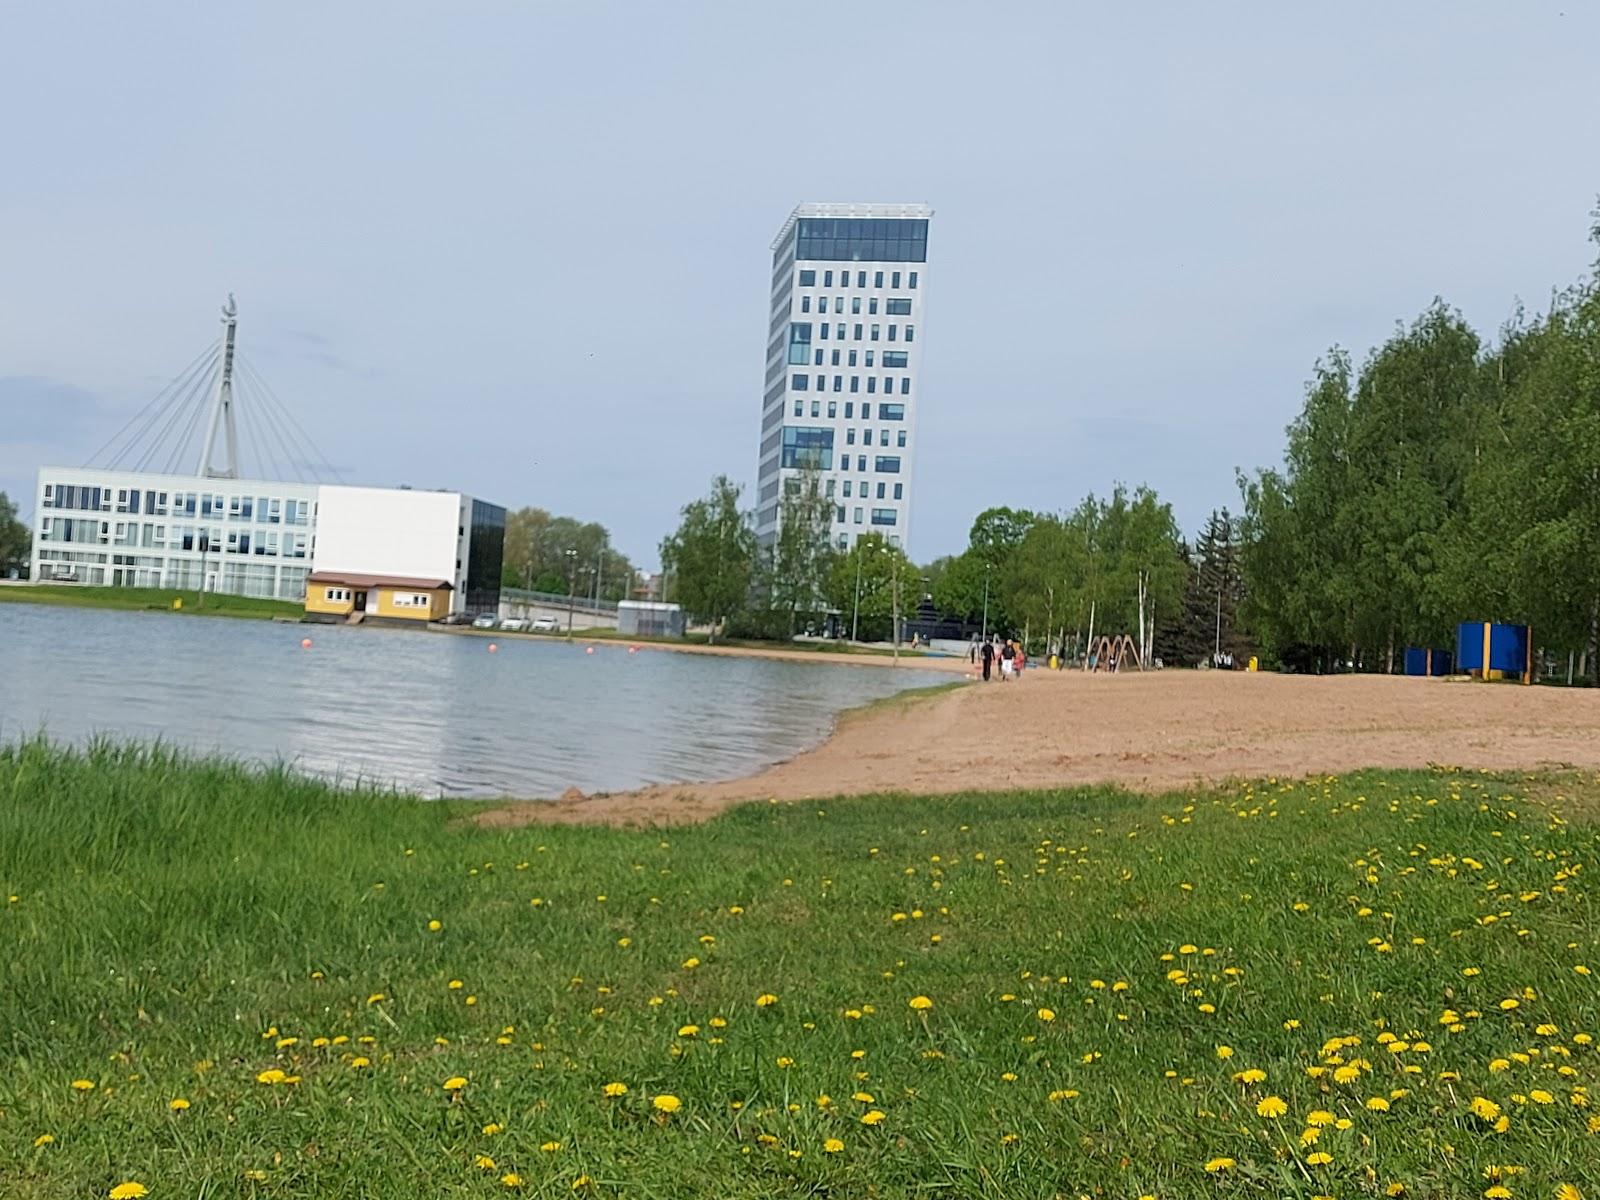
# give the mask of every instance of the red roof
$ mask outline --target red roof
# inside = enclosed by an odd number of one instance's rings
[[[338,585],[363,589],[380,587],[407,588],[418,590],[453,590],[450,581],[417,577],[393,576],[348,573],[333,571],[319,571],[311,574],[307,580],[307,584],[319,584]]]

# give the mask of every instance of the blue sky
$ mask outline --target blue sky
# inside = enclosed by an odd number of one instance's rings
[[[772,235],[797,201],[925,201],[933,205],[912,552],[919,560],[960,549],[974,513],[996,502],[1054,510],[1119,481],[1154,485],[1190,530],[1235,495],[1234,469],[1275,463],[1313,361],[1335,342],[1361,353],[1440,294],[1490,334],[1521,299],[1535,309],[1593,262],[1600,9],[1573,3],[1285,4],[608,3],[8,5],[0,24],[0,485],[29,509],[39,462],[81,463],[213,337],[225,292],[238,293],[243,348],[349,481],[446,487],[604,521],[635,561],[650,564],[679,507],[722,471],[748,484],[755,474]]]

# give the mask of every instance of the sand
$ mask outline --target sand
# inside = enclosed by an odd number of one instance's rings
[[[1037,670],[1015,684],[974,683],[926,698],[911,698],[845,716],[824,744],[747,778],[713,783],[655,787],[623,794],[495,806],[476,815],[483,825],[513,825],[538,822],[649,825],[701,820],[742,801],[792,800],[895,791],[920,794],[1110,783],[1152,793],[1231,779],[1442,765],[1508,770],[1572,767],[1600,769],[1600,691],[1373,676],[1305,677],[1269,674],[1177,671],[1111,676]]]

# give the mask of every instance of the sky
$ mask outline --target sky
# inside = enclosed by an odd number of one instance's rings
[[[1206,4],[735,2],[86,4],[0,3],[0,480],[28,518],[40,464],[81,465],[218,334],[218,306],[237,293],[240,347],[347,482],[445,488],[603,522],[636,565],[651,566],[681,507],[723,472],[754,493],[773,236],[797,202],[925,202],[932,205],[910,552],[920,561],[961,550],[974,515],[996,503],[1055,512],[1120,483],[1151,485],[1192,532],[1215,506],[1237,505],[1235,470],[1274,465],[1316,359],[1337,343],[1358,357],[1441,295],[1490,337],[1521,302],[1536,310],[1593,264],[1600,6],[1576,3]]]

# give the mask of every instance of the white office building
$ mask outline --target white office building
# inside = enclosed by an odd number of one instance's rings
[[[834,508],[831,536],[841,550],[865,533],[881,533],[892,545],[910,546],[913,465],[916,442],[922,315],[930,207],[920,204],[811,204],[797,206],[773,241],[772,289],[756,496],[756,529],[761,546],[770,546],[777,535],[784,491],[798,489],[804,473],[813,471]]]

